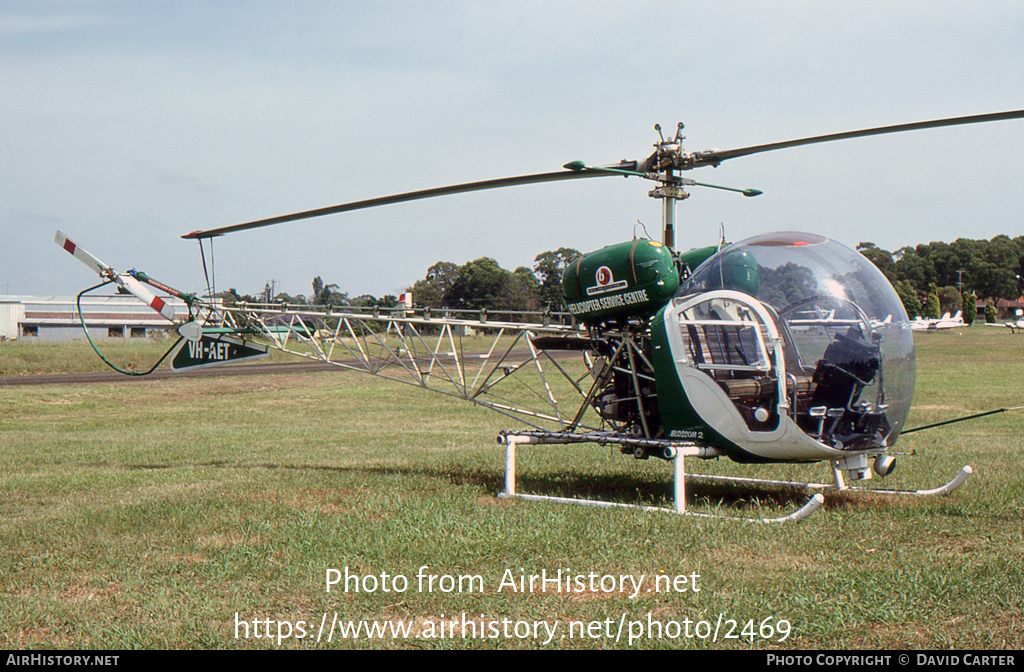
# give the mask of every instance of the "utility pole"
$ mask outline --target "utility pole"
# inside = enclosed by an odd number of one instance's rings
[[[957,269],[958,279],[958,290],[962,297],[963,294],[962,285],[962,275],[967,272],[963,269]]]

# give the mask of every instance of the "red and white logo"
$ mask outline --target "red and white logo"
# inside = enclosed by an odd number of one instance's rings
[[[590,296],[623,290],[628,288],[628,282],[625,280],[615,281],[611,269],[606,266],[601,266],[596,270],[595,277],[596,285],[588,288],[586,293]]]

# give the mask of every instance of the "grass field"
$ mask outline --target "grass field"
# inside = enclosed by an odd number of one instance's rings
[[[945,499],[832,495],[818,514],[799,524],[775,526],[499,499],[505,462],[494,436],[508,421],[460,402],[353,373],[305,373],[102,384],[0,387],[0,648],[626,648],[1023,648],[1024,635],[1024,413],[1007,413],[908,436],[897,447],[906,453],[886,487],[936,487],[969,463],[976,473],[965,487]],[[976,327],[918,336],[918,388],[910,426],[1024,402],[1024,336]],[[666,505],[671,497],[670,465],[660,461],[636,462],[607,447],[521,448],[519,482],[521,490]],[[759,489],[689,485],[690,507],[746,515],[776,515],[793,510],[805,497]],[[89,370],[91,351],[31,350],[20,344],[0,344],[0,375]],[[828,479],[824,465],[760,467],[688,460],[689,471],[778,478]],[[568,591],[518,584],[520,576],[561,571],[575,578]],[[387,629],[381,638],[341,633],[341,626],[365,620]],[[327,588],[327,577],[344,578],[346,569],[353,580]]]

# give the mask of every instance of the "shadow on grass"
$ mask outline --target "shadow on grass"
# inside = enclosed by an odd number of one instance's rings
[[[670,479],[660,478],[656,475],[575,473],[565,472],[552,474],[516,475],[516,489],[519,493],[568,498],[599,500],[618,503],[671,507],[673,502],[673,485]],[[686,505],[713,508],[722,507],[739,511],[754,510],[760,508],[782,508],[805,505],[810,496],[799,488],[772,488],[746,484],[730,485],[702,482],[686,482]],[[454,485],[475,485],[486,489],[496,495],[504,490],[504,474],[484,469],[468,469],[455,464],[443,468],[409,469],[413,473],[447,479]]]
[[[599,500],[627,504],[671,507],[673,500],[672,482],[657,475],[574,473],[568,472],[516,476],[517,492],[556,497]],[[422,466],[337,466],[306,464],[262,463],[242,463],[217,460],[193,465],[199,467],[247,470],[284,470],[306,472],[330,472],[342,474],[362,474],[384,478],[408,476],[444,480],[457,487],[470,486],[482,489],[495,496],[504,491],[505,485],[504,473],[490,468],[472,468],[457,464]],[[740,511],[762,508],[772,509],[803,505],[810,498],[803,489],[760,486],[751,484],[725,484],[701,482],[686,482],[687,506],[723,507]],[[168,469],[173,465],[132,465],[131,469]]]

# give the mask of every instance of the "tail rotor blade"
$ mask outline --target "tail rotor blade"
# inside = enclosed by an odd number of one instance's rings
[[[103,277],[112,278],[115,273],[111,267],[105,264],[93,255],[77,245],[61,232],[57,230],[55,238],[55,243],[71,254],[99,275]]]
[[[126,274],[121,274],[114,277],[115,282],[135,296],[148,306],[170,321],[174,321],[175,313],[173,307],[148,289],[140,282],[131,276]]]

